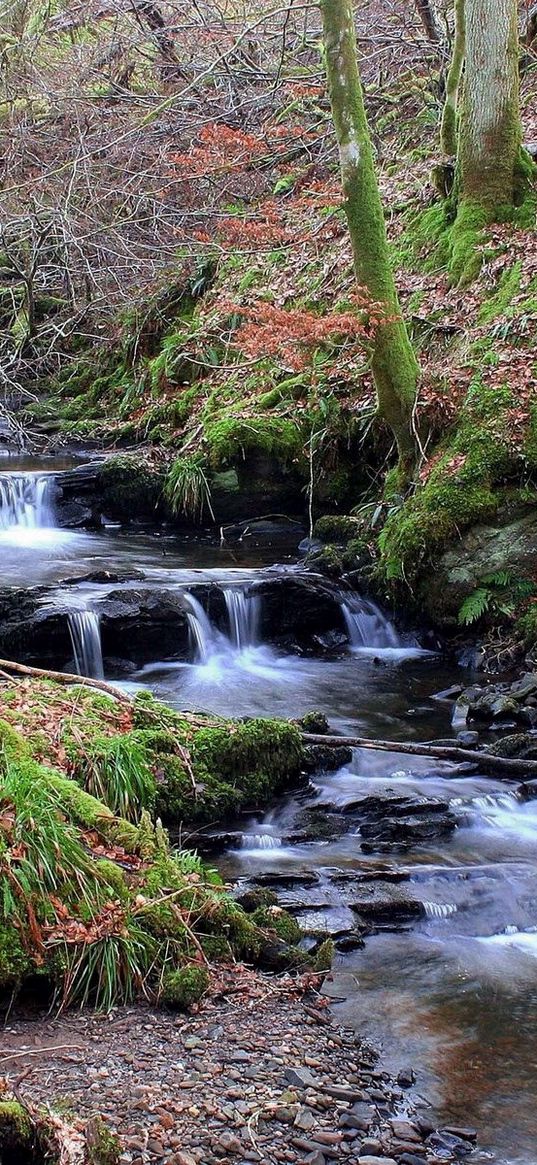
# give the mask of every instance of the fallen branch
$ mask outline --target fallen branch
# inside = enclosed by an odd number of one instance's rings
[[[75,674],[58,672],[29,666],[11,661],[0,659],[0,671],[47,679],[71,686],[76,684],[95,688],[104,692],[122,703],[132,705],[132,700],[126,693],[104,681]]]
[[[437,745],[418,742],[406,742],[379,740],[365,738],[301,733],[304,744],[334,747],[345,746],[413,755],[421,755],[461,763],[470,762],[482,771],[513,778],[522,776],[529,777],[537,777],[537,761],[501,757],[485,751],[477,751],[449,745]]]

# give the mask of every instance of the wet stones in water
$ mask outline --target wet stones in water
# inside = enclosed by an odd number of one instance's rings
[[[315,873],[306,871],[291,871],[287,872],[275,870],[275,871],[260,873],[252,878],[252,882],[261,886],[291,886],[295,885],[310,886],[317,884],[320,878]]]
[[[345,814],[357,813],[360,818],[361,849],[365,852],[388,852],[393,848],[406,848],[424,841],[448,835],[456,828],[456,820],[449,810],[449,803],[439,799],[425,798],[411,798],[394,795],[383,796],[369,796],[353,802],[345,807]]]
[[[369,923],[383,926],[414,921],[425,916],[425,909],[422,902],[413,898],[399,886],[387,883],[379,883],[374,886],[358,887],[353,901],[349,903],[351,910],[357,914],[362,921]]]

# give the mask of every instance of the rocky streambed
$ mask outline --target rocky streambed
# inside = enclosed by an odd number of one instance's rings
[[[20,1095],[45,1104],[70,1105],[84,1122],[97,1110],[121,1136],[121,1165],[214,1165],[218,1162],[254,1163],[307,1162],[311,1165],[328,1165],[335,1160],[355,1165],[419,1165],[444,1159],[477,1159],[474,1151],[477,1134],[471,1127],[437,1129],[426,1102],[412,1088],[415,1073],[408,1067],[393,1077],[383,1069],[373,1048],[334,1021],[320,996],[288,980],[261,977],[238,967],[222,976],[220,996],[204,1002],[198,1014],[187,1018],[141,1008],[123,1009],[106,1017],[84,1013],[43,1020],[10,1020],[2,1038],[2,1067],[17,1080]]]

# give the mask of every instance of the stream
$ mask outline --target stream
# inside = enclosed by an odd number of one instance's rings
[[[280,801],[271,811],[229,825],[226,851],[216,859],[227,879],[277,887],[281,900],[307,928],[327,928],[337,941],[334,978],[327,986],[339,1019],[377,1045],[388,1069],[415,1068],[417,1092],[431,1101],[439,1124],[478,1127],[480,1157],[512,1165],[535,1165],[537,1056],[537,802],[521,803],[509,782],[459,773],[455,765],[393,753],[353,750],[352,761],[335,772],[314,774],[310,787]],[[62,664],[121,683],[128,690],[146,687],[173,706],[232,715],[299,716],[314,708],[327,713],[332,731],[348,735],[423,741],[453,735],[450,703],[433,698],[439,690],[473,677],[398,631],[375,605],[348,591],[340,594],[341,632],[315,653],[264,640],[261,630],[264,599],[256,584],[302,571],[297,546],[305,532],[293,525],[269,528],[228,548],[213,539],[108,526],[96,533],[55,527],[53,473],[15,465],[0,474],[0,541],[3,587],[62,583],[46,601],[67,610],[72,656]],[[103,651],[99,610],[110,584],[89,581],[66,586],[91,571],[142,568],[145,585],[182,593],[189,634],[189,658],[146,658],[127,671]],[[221,592],[223,613],[215,620],[191,587],[204,583]]]

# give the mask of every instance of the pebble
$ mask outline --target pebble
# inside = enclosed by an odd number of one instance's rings
[[[358,1157],[358,1165],[397,1165],[397,1163],[393,1157],[384,1157],[367,1155]]]
[[[284,1075],[287,1082],[299,1088],[306,1088],[315,1085],[316,1081],[310,1069],[306,1067],[300,1068],[286,1067]]]

